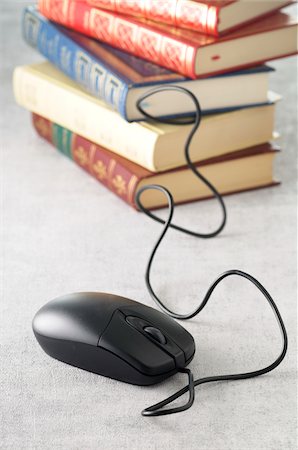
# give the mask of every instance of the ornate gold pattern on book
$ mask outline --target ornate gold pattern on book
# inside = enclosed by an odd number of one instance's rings
[[[119,195],[125,195],[126,193],[126,183],[122,176],[121,175],[117,175],[113,178],[112,182],[112,186],[113,185],[116,191]]]
[[[92,62],[91,58],[86,53],[81,50],[77,50],[76,55],[75,69],[76,73],[76,80],[84,85],[88,87],[90,70],[91,70]],[[67,53],[67,62],[70,59]],[[64,65],[65,67],[65,62]]]
[[[133,198],[135,191],[136,186],[138,181],[138,178],[134,175],[132,175],[130,180],[128,184],[128,193],[127,198],[128,196],[128,201],[131,203],[133,203]]]
[[[88,154],[86,150],[81,146],[80,146],[74,150],[74,154],[76,158],[81,166],[87,166],[89,161]]]
[[[50,125],[46,120],[39,118],[41,119],[39,119],[35,121],[35,125],[39,133],[45,138],[49,138],[50,136]]]
[[[97,160],[95,164],[93,164],[93,170],[97,178],[101,180],[107,179],[107,168],[101,160]]]
[[[102,10],[98,11],[96,9],[92,9],[90,10],[89,19],[89,29],[94,31],[95,32],[98,39],[101,39],[108,42],[108,38],[112,31],[111,28],[113,24],[112,17],[107,14],[103,11]]]
[[[112,176],[113,176],[113,172],[116,166],[116,161],[113,159],[111,159],[108,166],[108,183],[111,184]]]

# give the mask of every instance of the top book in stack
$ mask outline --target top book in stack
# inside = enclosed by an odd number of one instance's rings
[[[293,2],[290,1],[263,1],[254,1],[253,8],[251,1],[228,0],[86,0],[86,2],[92,6],[113,11],[120,14],[130,15],[137,17],[141,17],[166,24],[182,28],[189,29],[205,34],[217,36],[230,31],[242,25],[265,16]]]
[[[280,12],[221,37],[208,36],[192,31],[155,23],[141,18],[135,19],[108,11],[95,8],[83,1],[39,0],[38,5],[42,14],[51,20],[128,52],[191,78],[195,78],[233,71],[237,69],[248,67],[267,61],[297,53],[297,20],[287,14]]]

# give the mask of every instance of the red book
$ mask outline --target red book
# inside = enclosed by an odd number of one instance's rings
[[[166,24],[199,32],[210,35],[218,35],[227,32],[244,24],[260,18],[277,10],[291,3],[290,1],[256,1],[249,5],[249,1],[229,0],[85,0],[91,5],[103,9],[107,9],[122,14],[141,17]]]
[[[211,197],[210,192],[206,186],[197,179],[187,166],[181,167],[156,174],[100,146],[95,144],[63,127],[35,114],[32,114],[33,125],[39,134],[110,190],[127,203],[136,208],[134,201],[135,193],[140,187],[150,184],[161,184],[170,190],[173,196],[175,204],[183,203]],[[229,194],[278,184],[273,179],[273,161],[277,151],[269,144],[261,145],[222,156],[203,161],[197,164],[202,174],[213,183],[222,194]],[[166,201],[162,193],[150,189],[143,194],[142,199],[144,206],[150,209],[166,206]]]
[[[38,4],[40,12],[48,18],[67,27],[121,49],[136,56],[143,58],[189,77],[194,78],[227,72],[255,65],[263,62],[297,53],[297,20],[286,14],[278,12],[261,21],[256,22],[237,31],[222,37],[208,36],[194,32],[151,22],[145,19],[135,19],[92,7],[84,2],[69,0],[65,2],[61,0],[40,0]]]

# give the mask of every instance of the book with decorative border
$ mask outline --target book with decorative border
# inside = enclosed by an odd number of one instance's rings
[[[31,6],[24,9],[22,25],[24,38],[28,44],[35,48],[59,69],[93,95],[103,100],[114,109],[118,111],[126,120],[131,121],[145,119],[136,106],[137,100],[149,90],[164,84],[178,84],[190,90],[200,101],[203,113],[214,113],[237,109],[245,106],[263,104],[267,102],[267,95],[269,74],[273,69],[264,65],[253,68],[232,73],[199,80],[192,80],[122,51],[87,37],[54,24],[39,14],[36,8]],[[150,114],[155,117],[172,117],[192,114],[194,106],[187,96],[171,91],[166,91],[143,102],[141,106]]]
[[[297,53],[297,18],[281,12],[276,13],[264,19],[221,37],[208,36],[188,30],[168,26],[143,19],[136,20],[131,17],[118,15],[109,11],[95,8],[85,3],[72,0],[65,2],[57,0],[39,0],[38,5],[40,12],[49,19],[76,31],[107,43],[115,47],[189,77],[195,78],[229,72],[263,63],[270,60],[284,57]]]
[[[127,0],[86,0],[86,2],[95,7],[102,9],[107,9],[116,13],[138,17],[143,17],[148,19],[177,27],[189,29],[205,34],[217,36],[264,17],[267,15],[292,3],[291,1],[256,1],[252,4],[248,5],[249,1],[229,0]]]
[[[38,134],[52,144],[61,152],[72,160],[106,187],[131,206],[136,208],[134,200],[136,191],[141,187],[148,184],[161,184],[170,190],[176,204],[189,202],[201,199],[210,198],[210,192],[194,175],[186,165],[182,167],[157,174],[153,173],[134,163],[74,133],[69,130],[38,115],[32,114],[33,124]],[[203,161],[197,164],[202,174],[212,182],[222,194],[230,194],[279,184],[273,178],[273,161],[278,149],[268,143],[230,154]],[[165,206],[165,200],[162,194],[152,190],[144,193],[142,200],[145,207],[152,209],[160,208]]]

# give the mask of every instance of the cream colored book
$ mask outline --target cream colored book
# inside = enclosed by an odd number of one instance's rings
[[[48,62],[19,67],[14,70],[13,84],[16,101],[25,108],[46,118],[97,144],[102,146],[154,172],[158,172],[185,165],[184,150],[184,145],[192,125],[168,125],[155,122],[127,122],[116,112],[111,109],[102,101],[87,93],[61,72]],[[270,103],[263,106],[245,108],[231,112],[222,113],[203,117],[199,129],[192,140],[191,151],[191,157],[193,161],[197,162],[261,144],[271,140],[273,136],[275,103],[279,96],[272,94]]]

